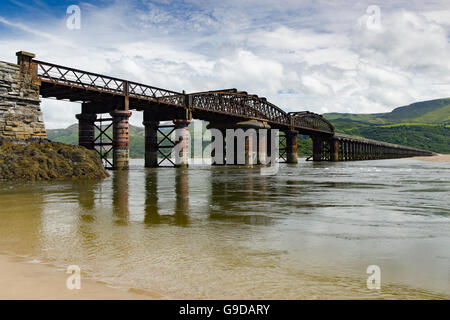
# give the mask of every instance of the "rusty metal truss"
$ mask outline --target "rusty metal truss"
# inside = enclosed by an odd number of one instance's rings
[[[279,137],[279,158],[278,162],[281,163],[286,163],[287,161],[287,142],[286,135],[282,134],[280,134]]]
[[[119,97],[125,97],[127,110],[129,101],[133,100],[133,106],[144,109],[150,107],[149,103],[155,103],[171,107],[187,109],[191,111],[211,114],[216,116],[226,116],[236,119],[256,119],[264,121],[270,125],[281,128],[298,130],[307,133],[314,132],[332,135],[334,131],[333,126],[319,115],[311,113],[286,113],[282,109],[271,103],[265,98],[235,89],[226,89],[188,94],[177,92],[122,79],[76,69],[37,60],[33,60],[33,69],[37,78],[42,83],[41,90],[44,97],[55,97],[59,99],[69,99],[73,101],[91,101],[95,99],[102,101]]]
[[[111,136],[106,131],[112,128],[113,122],[113,118],[100,118],[95,120],[94,123],[95,132],[96,132],[94,140],[94,148],[100,156],[101,159],[106,169],[112,169],[113,165],[110,159],[111,152],[113,149],[113,140]],[[106,121],[106,125],[102,124]]]
[[[184,95],[180,93],[160,88],[134,82],[81,70],[62,66],[37,60],[32,60],[35,65],[36,75],[42,82],[51,84],[58,86],[79,89],[113,95],[123,96],[159,103],[181,106],[185,106]]]
[[[292,120],[292,126],[296,128],[302,128],[307,130],[312,129],[318,132],[320,131],[326,133],[334,133],[335,130],[333,125],[321,115],[307,111],[303,111],[301,112],[290,112],[289,114]]]
[[[176,142],[171,139],[171,135],[175,132],[175,125],[162,125],[157,127],[158,143],[157,141],[158,156],[161,156],[161,160],[158,163],[158,167],[174,167],[175,163],[171,160],[172,151],[176,144]],[[162,165],[164,161],[168,161],[171,165]],[[163,128],[167,128],[170,130],[165,132],[160,129],[165,129]],[[163,137],[159,140],[160,135]]]
[[[266,98],[259,97],[256,95],[250,95],[246,92],[239,92],[235,89],[228,89],[226,90],[212,91],[189,94],[192,109],[196,109],[229,115],[244,118],[250,118],[267,121],[268,122],[274,124],[289,126],[290,122],[290,116],[281,109],[269,102],[268,102]]]

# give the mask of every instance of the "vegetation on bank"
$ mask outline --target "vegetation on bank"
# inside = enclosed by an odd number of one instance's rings
[[[31,181],[61,179],[98,179],[107,177],[108,175],[98,155],[95,151],[89,150],[83,147],[51,142],[19,144],[4,141],[0,141],[0,180],[15,181]]]
[[[324,117],[332,122],[338,132],[398,144],[441,153],[450,153],[450,98],[414,103],[408,106],[400,107],[388,113],[366,114],[332,113],[324,114]]]

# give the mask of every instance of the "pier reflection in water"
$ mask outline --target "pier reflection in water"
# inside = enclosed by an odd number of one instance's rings
[[[450,190],[448,164],[430,164],[405,159],[383,161],[315,164],[302,162],[297,166],[283,165],[277,176],[261,176],[258,168],[218,167],[197,167],[186,170],[169,168],[143,169],[141,162],[135,162],[130,171],[112,173],[111,177],[99,182],[67,181],[6,185],[0,186],[0,251],[64,265],[77,264],[92,277],[115,285],[156,291],[164,296],[176,298],[365,298],[382,297],[413,298],[442,297],[450,294],[448,283],[449,240],[448,203],[446,196]],[[367,265],[378,264],[382,270],[383,288],[381,292],[368,291],[365,286]]]

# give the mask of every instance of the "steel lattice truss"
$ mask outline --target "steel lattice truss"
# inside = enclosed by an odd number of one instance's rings
[[[184,95],[180,93],[147,85],[85,71],[66,67],[36,60],[32,60],[36,65],[36,70],[37,76],[41,81],[57,85],[86,90],[115,95],[128,96],[134,98],[160,103],[184,106]]]
[[[208,112],[219,115],[245,119],[257,119],[279,127],[302,130],[308,130],[332,135],[334,131],[333,126],[319,115],[312,113],[287,113],[264,98],[234,89],[221,90],[186,94],[134,82],[49,63],[33,59],[35,74],[40,81],[52,86],[52,93],[60,91],[59,95],[63,97],[64,90],[76,89],[77,91],[69,95],[72,99],[89,100],[89,98],[83,98],[83,93],[98,93],[104,97],[111,96],[122,96],[135,99],[143,103],[147,102],[188,109],[193,111]]]
[[[259,97],[255,95],[250,95],[245,92],[239,92],[235,89],[230,89],[228,90],[214,91],[190,94],[189,96],[192,97],[192,109],[198,109],[236,116],[244,118],[250,118],[262,120],[272,123],[289,126],[290,122],[290,116],[281,109],[266,100],[266,98]]]
[[[325,119],[320,115],[307,111],[303,111],[301,112],[292,112],[288,114],[292,117],[293,127],[298,128],[311,129],[311,128],[317,131],[321,131],[325,133],[334,133],[334,127],[329,121]]]

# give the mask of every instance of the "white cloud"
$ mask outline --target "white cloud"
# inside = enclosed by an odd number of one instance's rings
[[[450,86],[449,1],[434,1],[427,4],[402,0],[381,4],[381,30],[367,29],[364,19],[369,0],[352,4],[347,1],[244,1],[208,3],[192,0],[177,8],[175,3],[160,1],[127,2],[117,1],[103,8],[82,3],[82,30],[68,31],[64,23],[65,11],[55,18],[32,22],[0,16],[0,24],[21,37],[11,36],[5,31],[0,36],[0,60],[15,61],[15,51],[24,50],[35,52],[38,59],[137,81],[177,91],[195,91],[233,87],[263,96],[287,111],[308,109],[317,112],[383,112],[412,102],[448,96]],[[44,116],[48,127],[63,127],[75,122],[75,113],[79,112],[79,105],[60,103],[45,99],[43,103]],[[133,124],[141,124],[140,116],[137,111],[132,120]]]

